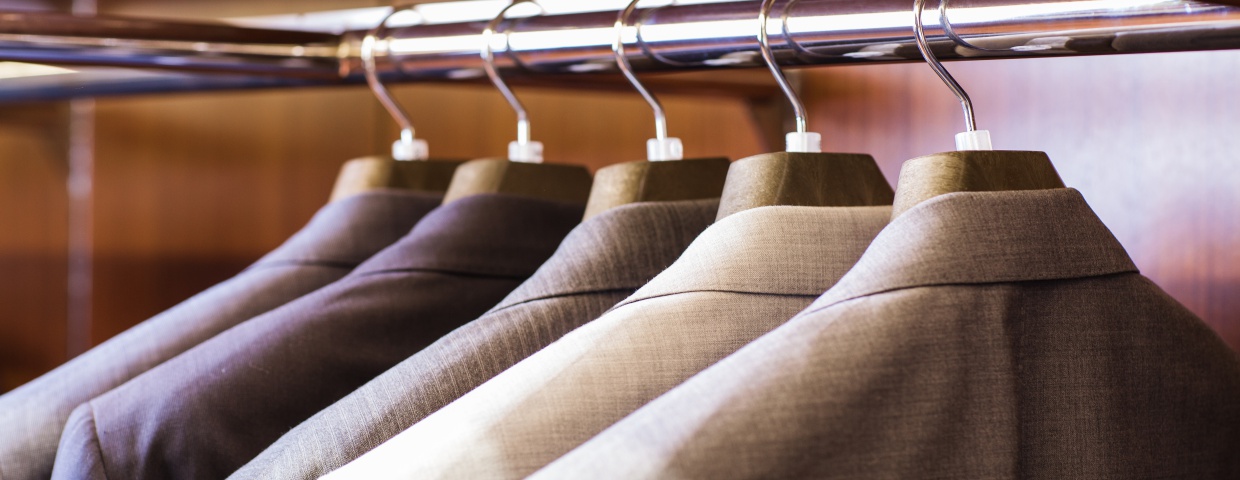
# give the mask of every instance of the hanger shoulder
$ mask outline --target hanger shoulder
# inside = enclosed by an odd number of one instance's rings
[[[735,162],[730,168],[722,198],[718,219],[746,210],[766,206],[866,206],[891,205],[895,193],[870,155],[851,154],[779,152],[759,155]]]
[[[586,219],[618,206],[639,202],[693,200],[721,197],[730,164],[727,158],[705,158],[660,162],[638,161],[609,166],[601,169],[596,173],[586,210]]]
[[[573,165],[544,164],[513,162],[503,159],[483,159],[464,163],[456,171],[445,196],[445,204],[469,196],[481,194],[501,194],[518,195],[579,204],[585,204],[589,196],[592,180],[590,173],[585,167]]]
[[[392,188],[424,192],[446,192],[454,172],[462,163],[458,161],[395,161],[389,157],[373,156],[351,160],[345,163],[336,180],[331,197],[332,202],[358,194],[379,189]]]
[[[377,156],[360,158],[347,161],[342,167],[336,179],[331,196],[331,202],[335,202],[348,197],[376,189],[386,185],[391,175],[391,169],[387,166],[393,160]]]
[[[1032,190],[1064,188],[1064,184],[1047,155],[1042,152],[1012,151],[957,151],[924,156],[905,162],[901,170],[893,213],[893,218],[925,200],[948,193],[961,192]]]

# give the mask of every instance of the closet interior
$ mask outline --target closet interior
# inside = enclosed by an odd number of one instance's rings
[[[630,1],[520,1],[505,18],[494,19],[506,1],[413,1],[396,8],[376,0],[21,0],[0,6],[0,388],[1,392],[16,388],[123,331],[236,274],[290,237],[330,200],[348,160],[387,155],[403,132],[366,83],[366,55],[434,159],[502,158],[519,135],[512,107],[489,80],[481,44],[490,48],[497,70],[520,98],[545,162],[585,167],[560,176],[565,196],[588,195],[589,176],[614,165],[652,157],[647,142],[655,130],[650,107],[625,78],[613,52],[616,16]],[[923,17],[930,48],[970,94],[978,127],[992,132],[995,150],[1046,152],[1064,184],[1078,190],[1147,277],[1208,324],[1232,349],[1240,349],[1240,89],[1240,7],[1192,0],[945,0],[928,4]],[[821,133],[822,151],[871,154],[888,184],[896,186],[905,160],[954,148],[952,137],[964,129],[960,105],[925,61],[914,36],[911,0],[781,0],[773,3],[766,30],[773,57],[804,104],[806,130]],[[767,69],[755,30],[763,1],[649,1],[635,8],[619,37],[628,66],[663,103],[668,136],[681,139],[680,158],[735,160],[785,149],[785,134],[799,127],[783,90]],[[722,163],[685,172],[686,178],[727,174]]]
[[[151,478],[910,478],[1234,478],[1240,471],[1240,178],[1240,0],[437,0],[391,3],[373,0],[21,0],[0,6],[0,479]]]

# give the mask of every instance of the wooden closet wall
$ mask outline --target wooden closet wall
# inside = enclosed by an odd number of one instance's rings
[[[96,101],[91,250],[94,260],[87,337],[93,345],[232,275],[283,241],[324,204],[338,168],[346,159],[385,152],[397,129],[364,88],[324,88],[106,98]],[[975,97],[982,127],[993,130],[998,148],[1047,150],[1068,184],[1081,190],[1146,274],[1217,329],[1235,347],[1240,347],[1240,179],[1238,94],[1230,83],[1240,66],[1240,52],[955,63],[950,66]],[[67,298],[66,106],[0,106],[0,391],[8,390],[70,358]],[[923,64],[807,69],[802,77],[814,129],[823,132],[828,150],[873,153],[894,183],[901,162],[914,156],[948,149],[961,121],[952,97]],[[595,167],[641,158],[652,129],[651,113],[634,93],[519,88],[531,112],[535,138],[546,142],[548,161],[580,163]],[[419,136],[428,139],[435,157],[471,158],[500,155],[515,134],[514,117],[497,93],[483,86],[407,85],[395,89],[413,113]],[[735,159],[767,150],[770,125],[756,121],[745,99],[727,96],[665,95],[673,134],[684,139],[689,156],[725,155]],[[100,0],[101,13],[199,18],[289,13],[288,2]],[[300,0],[295,8],[306,11],[380,5],[375,1]]]

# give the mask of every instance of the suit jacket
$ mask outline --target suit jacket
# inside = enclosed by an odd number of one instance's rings
[[[500,195],[481,195],[452,202],[431,212],[405,237],[364,263],[346,278],[223,333],[76,409],[64,429],[52,478],[222,478],[243,465],[288,430],[453,329],[487,311],[533,273],[546,260],[583,214],[582,206]]]
[[[544,478],[1054,478],[1107,479],[1168,478],[1240,478],[1240,362],[1204,324],[1139,273],[1122,248],[1074,189],[1051,191],[951,194],[927,201],[895,219],[847,276],[796,318],[646,406],[535,475]]]
[[[50,477],[58,440],[71,411],[82,403],[117,386],[238,323],[272,309],[341,278],[366,259],[403,236],[424,215],[440,203],[440,196],[390,191],[362,194],[325,206],[306,226],[281,246],[238,275],[122,333],[35,380],[0,397],[0,480],[40,480]]]
[[[669,266],[714,219],[718,208],[718,200],[643,203],[614,208],[584,223],[571,232],[553,256],[534,275],[488,313],[434,343],[292,430],[230,478],[277,479],[315,478],[349,462],[579,326],[600,316]]]
[[[608,313],[522,361],[350,464],[330,474],[327,478],[513,478],[528,475],[582,443],[652,399],[794,316],[837,280],[852,266],[891,215],[890,207],[837,208],[767,207],[731,215],[706,230],[672,266]]]

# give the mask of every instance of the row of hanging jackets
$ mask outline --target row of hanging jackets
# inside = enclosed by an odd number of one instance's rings
[[[720,198],[638,202],[602,210],[582,222],[583,203],[504,193],[449,195],[385,189],[346,194],[324,207],[304,229],[244,272],[133,328],[0,399],[0,479],[49,478],[737,478],[1238,478],[1240,472],[1240,360],[1209,328],[1142,275],[1078,192],[1069,188],[921,193],[946,161],[1017,153],[959,151],[908,161],[894,206],[748,206],[770,183],[744,171],[811,158],[779,153],[737,161]]]
[[[525,137],[510,147],[510,159],[466,162],[362,160],[347,163],[329,203],[295,237],[238,275],[123,333],[0,399],[0,480],[77,479],[680,478],[1240,478],[1240,358],[1195,316],[1146,278],[1076,190],[1065,187],[1045,153],[991,151],[984,131],[958,136],[961,150],[906,161],[894,192],[870,156],[821,153],[817,135],[802,130],[789,135],[789,151],[746,158],[679,160],[679,147],[662,134],[650,144],[651,160],[611,166],[592,176],[582,167],[541,164],[539,146]],[[424,159],[426,150],[407,130],[393,152],[397,158]],[[788,86],[771,57],[763,27],[759,42],[777,80]],[[371,72],[372,87],[397,118],[402,116]],[[521,107],[492,69],[487,71],[516,108]]]

